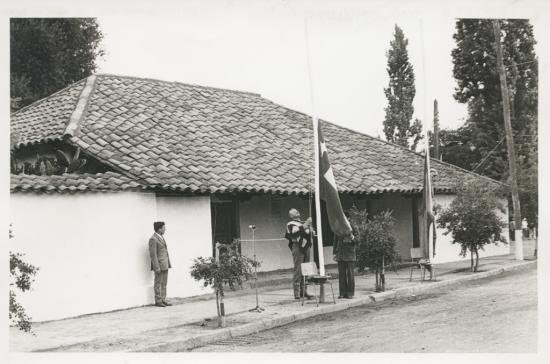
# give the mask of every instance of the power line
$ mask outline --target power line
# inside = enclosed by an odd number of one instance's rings
[[[505,139],[505,137],[501,139],[495,146],[486,156],[481,162],[476,165],[472,171],[473,172],[475,172],[479,166],[483,164],[489,157],[492,153]]]
[[[538,63],[538,60],[534,60],[536,61],[530,61],[519,63],[515,63],[512,65],[506,66],[506,68],[508,68],[520,65],[534,63]]]

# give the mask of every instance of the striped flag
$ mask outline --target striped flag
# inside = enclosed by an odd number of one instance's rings
[[[320,199],[324,200],[326,204],[326,208],[330,227],[334,234],[341,236],[348,236],[352,231],[350,224],[343,212],[333,171],[329,158],[324,138],[323,137],[321,125],[321,121],[319,120],[318,125],[319,147],[319,157],[320,169],[319,177]]]

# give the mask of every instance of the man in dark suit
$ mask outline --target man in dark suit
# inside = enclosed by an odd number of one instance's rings
[[[166,242],[163,236],[166,230],[165,222],[153,222],[155,232],[149,240],[149,252],[151,260],[151,268],[154,272],[154,284],[155,306],[162,307],[171,306],[171,304],[166,301],[166,288],[167,284],[168,270],[171,266]]]

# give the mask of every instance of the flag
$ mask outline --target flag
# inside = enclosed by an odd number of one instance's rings
[[[321,123],[319,120],[318,125],[319,155],[319,177],[320,199],[325,201],[328,218],[330,227],[334,234],[341,236],[349,235],[352,231],[350,224],[345,216],[342,208],[332,167],[330,163],[328,153],[321,129]]]
[[[429,251],[428,246],[429,242],[430,228],[433,228],[433,248],[432,253],[435,257],[436,230],[435,227],[435,216],[433,210],[433,188],[431,180],[430,165],[429,149],[427,149],[425,156],[423,184],[422,200],[421,204],[419,234],[420,232],[420,246],[426,250],[426,255],[429,259]]]

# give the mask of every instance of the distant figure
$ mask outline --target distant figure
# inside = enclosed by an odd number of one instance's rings
[[[151,268],[154,272],[154,286],[155,306],[160,307],[164,307],[173,305],[166,301],[166,293],[168,270],[171,266],[166,242],[163,236],[166,230],[166,226],[164,222],[155,222],[153,224],[155,232],[149,240],[149,252],[151,260]]]
[[[530,236],[528,223],[526,218],[523,218],[522,221],[522,225],[523,237],[525,238],[529,238]]]
[[[353,233],[350,233],[350,235],[342,237],[336,235],[333,247],[334,260],[338,262],[339,288],[339,298],[353,298],[355,290],[354,270],[356,259],[357,242]]]
[[[287,238],[289,242],[288,246],[292,253],[294,266],[293,277],[293,284],[294,298],[299,299],[302,297],[309,299],[313,297],[307,293],[307,287],[304,287],[304,284],[301,272],[301,264],[309,261],[310,257],[311,237],[311,218],[309,218],[304,222],[300,220],[300,212],[293,208],[289,210],[289,216],[291,221],[287,223],[285,238]]]

